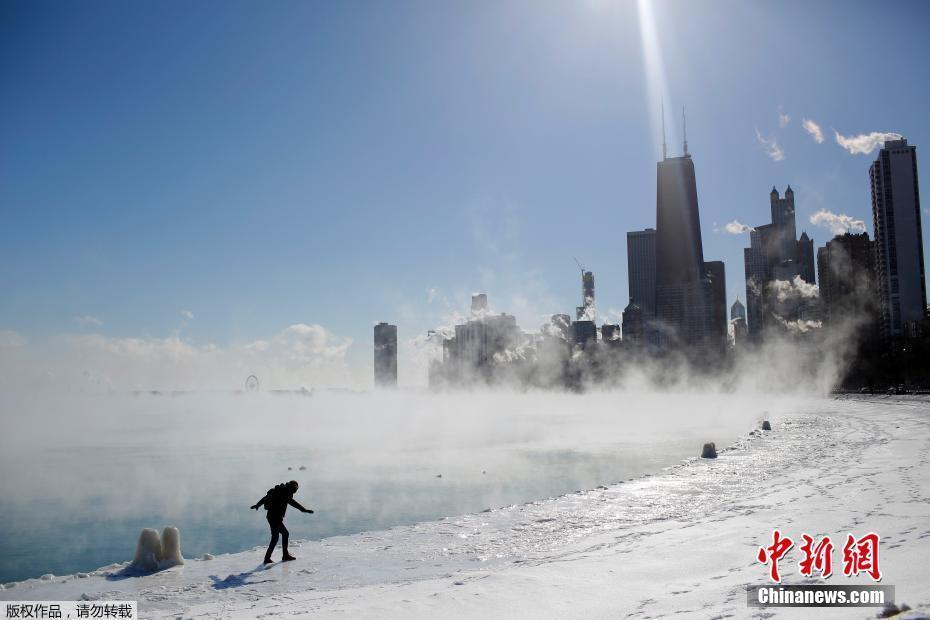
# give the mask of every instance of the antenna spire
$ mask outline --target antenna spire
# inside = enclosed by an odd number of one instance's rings
[[[686,128],[686,122],[685,109],[683,105],[682,109],[683,127],[683,142],[684,156],[689,156],[688,150],[688,146]]]
[[[661,105],[662,129],[662,146],[663,160],[667,159],[667,153],[666,134],[664,112],[664,101]]]

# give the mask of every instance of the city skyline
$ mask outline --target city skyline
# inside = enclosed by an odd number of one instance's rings
[[[418,383],[403,362],[418,350],[409,342],[466,314],[470,293],[487,291],[495,306],[531,330],[552,313],[569,312],[578,304],[577,256],[596,277],[598,322],[618,323],[628,300],[626,232],[655,226],[654,162],[660,158],[661,137],[649,121],[657,114],[637,4],[591,3],[569,7],[515,3],[494,12],[488,4],[456,7],[451,18],[423,6],[409,26],[415,43],[404,45],[376,25],[377,15],[294,6],[293,26],[274,19],[255,45],[224,60],[238,36],[254,32],[246,6],[234,5],[228,25],[215,25],[201,43],[182,26],[155,19],[142,24],[112,3],[98,6],[91,16],[14,3],[6,6],[9,50],[32,35],[37,53],[6,60],[1,73],[13,96],[0,104],[2,129],[9,138],[1,151],[0,200],[7,223],[0,239],[4,300],[0,305],[0,330],[5,342],[52,348],[61,338],[81,338],[103,351],[219,350],[247,359],[261,349],[289,368],[280,382],[370,384],[372,326],[383,320],[398,325],[401,384]],[[729,6],[721,26],[692,6],[656,3],[653,10],[670,110],[688,106],[690,150],[694,154],[705,256],[726,263],[727,305],[744,296],[742,250],[749,242],[745,227],[767,220],[767,188],[792,186],[797,196],[797,227],[822,247],[844,223],[872,222],[867,170],[876,154],[872,132],[898,132],[919,148],[930,143],[930,128],[910,102],[922,96],[927,68],[887,69],[906,92],[900,101],[854,83],[877,65],[867,49],[846,48],[846,42],[883,25],[881,11],[864,4],[849,4],[850,22],[817,42],[812,37],[830,21],[823,5],[803,14],[800,4],[770,16],[764,3]],[[893,20],[902,42],[890,55],[926,56],[918,25],[928,9],[911,3]],[[132,34],[181,48],[149,56],[135,50],[120,59],[103,54]],[[803,63],[838,49],[851,57],[827,82]],[[799,49],[760,63],[758,54],[775,49],[774,31],[795,28]],[[746,28],[730,42],[709,44],[692,58],[680,52],[717,28],[729,33]],[[754,35],[760,43],[749,60],[719,64]],[[591,218],[592,234],[566,235],[567,217]],[[332,33],[369,36],[352,57]],[[182,101],[163,95],[157,87],[181,81],[189,96]],[[677,155],[681,126],[669,113],[669,155]],[[97,36],[86,40],[61,30],[75,19]],[[301,38],[323,20],[334,28],[328,38]],[[222,87],[209,96],[194,83],[207,77]],[[458,17],[463,39],[442,41]],[[435,52],[432,64],[415,63],[424,46]],[[491,43],[485,55],[470,57],[478,39]],[[519,22],[523,37],[507,38],[507,28]],[[717,88],[711,66],[731,81]],[[104,109],[90,109],[86,102],[106,96]],[[345,86],[333,77],[342,71],[355,76]],[[321,374],[317,362],[345,368]],[[205,17],[206,9],[190,6],[193,17]],[[381,47],[400,51],[378,58]],[[56,48],[42,47],[61,33]]]

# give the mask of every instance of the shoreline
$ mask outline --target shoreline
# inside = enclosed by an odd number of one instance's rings
[[[559,495],[537,498],[521,502],[489,507],[477,512],[443,516],[436,519],[397,524],[380,530],[366,530],[345,534],[339,534],[318,539],[291,539],[292,548],[315,543],[325,546],[327,542],[361,536],[390,532],[400,529],[435,526],[449,521],[509,510],[517,510],[540,505],[547,502],[557,502],[576,496],[605,490],[658,477],[703,460],[696,445],[695,456],[683,458],[673,464],[662,467],[655,473],[646,473],[622,480],[602,484],[591,488],[568,491]],[[3,600],[2,592],[24,584],[62,580],[84,579],[90,576],[104,576],[128,567],[132,562],[128,561],[115,562],[94,568],[61,575],[49,573],[33,577],[7,581],[0,583],[0,600]],[[238,556],[255,552],[264,552],[266,545],[256,545],[237,550],[218,554],[209,553],[203,554],[213,559]],[[735,441],[717,451],[719,455],[738,448],[746,441],[763,432],[759,429],[754,429],[739,436]],[[206,561],[201,558],[184,557],[184,563]],[[151,573],[140,577],[151,577],[165,570]]]
[[[185,566],[134,579],[113,581],[103,574],[21,582],[0,592],[0,599],[65,600],[119,594],[140,602],[143,617],[189,616],[250,617],[269,606],[283,614],[349,613],[353,616],[523,615],[560,609],[568,615],[598,616],[641,607],[640,617],[694,608],[746,614],[744,584],[764,585],[764,568],[754,561],[752,548],[763,543],[774,527],[838,536],[846,525],[853,529],[868,521],[882,534],[886,581],[898,587],[898,602],[930,602],[930,588],[916,577],[930,553],[930,530],[903,526],[929,520],[930,464],[920,451],[930,448],[930,408],[924,399],[868,397],[824,400],[820,411],[773,417],[773,431],[762,436],[746,435],[721,452],[716,462],[691,457],[655,475],[545,500],[419,524],[301,543],[296,563],[256,571],[262,547],[209,560],[188,560]],[[890,466],[904,456],[906,467],[923,472],[909,483],[875,485],[876,478],[902,472]],[[716,550],[726,571],[709,577],[704,555]],[[669,559],[670,547],[699,557]],[[870,488],[848,494],[859,479]],[[861,607],[849,616],[875,615]],[[888,508],[901,504],[897,519]],[[910,549],[895,541],[908,538]],[[886,411],[882,404],[902,404]]]

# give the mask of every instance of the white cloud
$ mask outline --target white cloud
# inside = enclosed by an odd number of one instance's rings
[[[333,335],[320,325],[299,323],[291,325],[275,337],[269,347],[264,351],[273,351],[278,357],[300,365],[318,366],[330,362],[343,360],[352,340],[347,338],[339,338]]]
[[[837,214],[825,209],[821,209],[810,216],[810,222],[814,225],[828,229],[835,235],[843,234],[847,232],[856,233],[860,233],[866,230],[864,221],[852,217],[845,214]]]
[[[5,348],[16,348],[24,346],[26,342],[25,338],[15,331],[10,329],[3,330],[0,330],[0,349]]]
[[[784,113],[781,105],[778,108],[778,123],[780,128],[785,128],[791,122],[791,118],[788,114]]]
[[[271,389],[297,389],[301,387],[349,387],[366,385],[369,373],[354,375],[348,367],[347,356],[353,340],[335,335],[319,325],[301,323],[292,325],[272,336],[249,343],[197,344],[178,332],[166,337],[137,337],[115,338],[101,334],[83,333],[67,335],[33,346],[13,331],[0,331],[0,390],[5,382],[38,390],[74,391],[191,390],[226,390],[241,389],[247,376],[254,374],[260,377],[262,386]]]
[[[103,326],[103,321],[96,317],[88,315],[83,316],[78,316],[73,319],[75,323],[82,327],[97,326]]]
[[[189,321],[193,320],[194,318],[194,314],[189,310],[181,310],[180,315],[185,319]]]
[[[774,161],[781,161],[785,159],[784,151],[777,143],[774,137],[766,138],[762,136],[758,129],[755,129],[757,140],[765,149],[767,155]]]
[[[850,153],[868,155],[876,149],[881,147],[886,140],[894,140],[902,138],[900,134],[892,132],[872,132],[868,134],[861,134],[847,137],[834,130],[836,142]]]
[[[824,139],[823,133],[821,127],[817,123],[810,119],[804,118],[802,121],[802,128],[809,133],[818,144],[823,143]]]
[[[743,224],[735,219],[725,225],[723,230],[731,234],[741,234],[753,231],[753,227]]]

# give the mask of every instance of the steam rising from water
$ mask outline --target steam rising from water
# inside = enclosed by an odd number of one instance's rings
[[[0,577],[6,580],[49,572],[66,573],[129,559],[140,527],[178,526],[187,556],[238,550],[265,543],[267,524],[249,507],[273,484],[293,478],[300,482],[299,500],[318,511],[314,516],[289,515],[289,526],[295,538],[315,538],[381,528],[533,500],[654,472],[697,453],[704,440],[726,445],[755,425],[763,414],[759,402],[751,397],[685,393],[660,395],[633,391],[578,394],[541,392],[527,393],[479,391],[451,394],[401,392],[363,395],[322,392],[309,396],[256,394],[120,395],[4,395],[0,462],[6,474],[0,482],[0,495],[7,499],[0,511]],[[794,402],[766,403],[772,415],[795,406]]]

